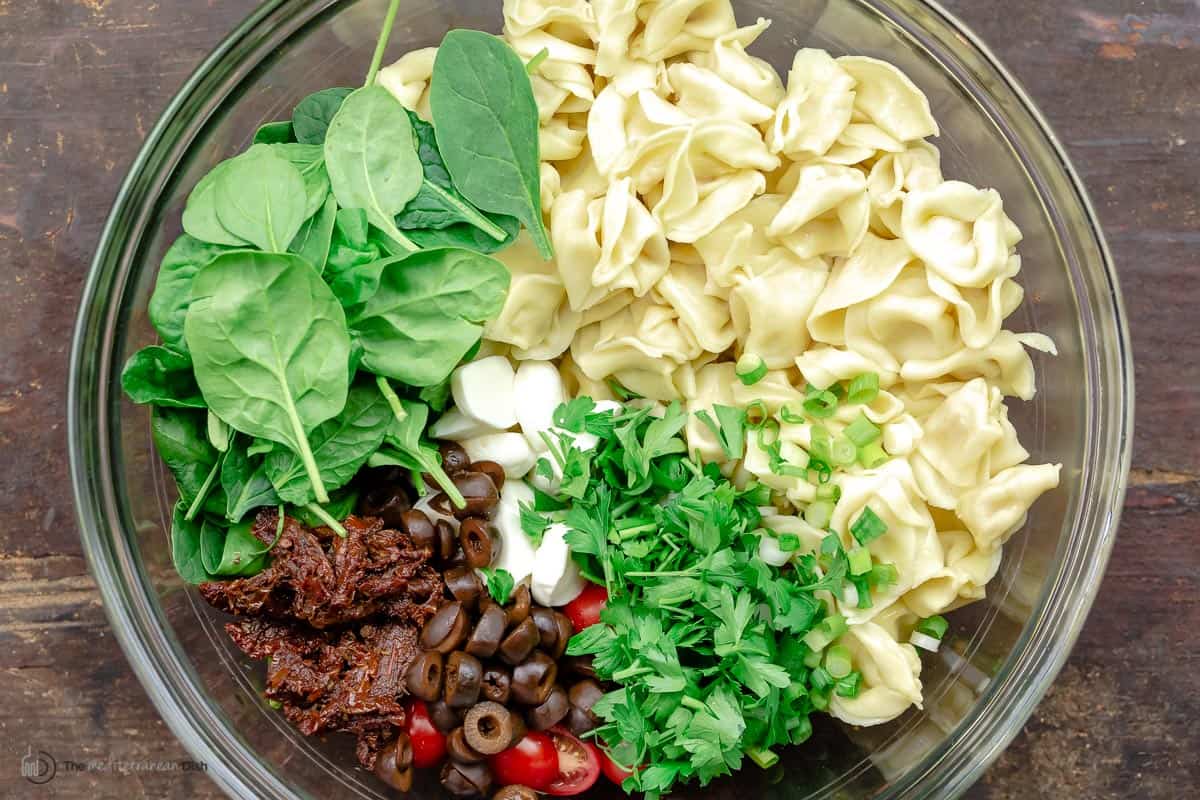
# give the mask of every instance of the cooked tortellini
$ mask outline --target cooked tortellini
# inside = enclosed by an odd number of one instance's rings
[[[980,599],[1001,567],[1004,542],[1023,525],[1036,498],[1058,485],[1060,465],[1031,463],[1010,419],[1006,398],[1032,399],[1036,388],[1033,354],[1056,352],[1050,338],[1004,327],[1023,300],[1019,231],[996,190],[945,178],[931,104],[917,84],[893,65],[873,58],[804,48],[795,53],[785,79],[752,49],[770,30],[765,18],[739,27],[730,0],[504,0],[504,37],[526,62],[538,111],[541,207],[555,255],[544,261],[527,233],[497,254],[512,276],[502,313],[485,325],[482,353],[554,363],[567,395],[611,401],[629,389],[658,412],[677,399],[689,413],[684,433],[690,455],[718,465],[740,488],[756,483],[768,488],[771,506],[763,508],[761,558],[777,566],[817,550],[829,534],[896,577],[873,584],[866,604],[856,588],[817,596],[849,625],[841,639],[861,680],[857,696],[832,695],[829,711],[848,725],[878,725],[921,703],[919,620]],[[437,50],[416,50],[380,72],[378,82],[415,113],[429,117],[429,82]],[[752,408],[781,422],[773,443],[749,432],[739,458],[730,457],[718,434],[694,415],[718,406]],[[865,426],[874,432],[874,459],[842,461],[824,485],[792,464],[807,464],[824,437],[841,440]],[[820,390],[844,400],[850,381],[869,373],[879,379],[868,403],[843,403],[820,420],[792,417]],[[855,524],[874,517],[883,533],[859,543]],[[782,550],[777,537],[796,536],[800,549]]]

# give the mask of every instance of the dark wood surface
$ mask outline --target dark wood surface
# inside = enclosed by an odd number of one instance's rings
[[[1200,223],[1196,187],[1200,174],[1200,6],[1192,0],[953,1],[947,4],[975,28],[1020,79],[1051,120],[1092,193],[1119,265],[1133,336],[1139,397],[1134,467],[1120,536],[1096,606],[1068,664],[1024,731],[970,794],[974,800],[1134,797],[1161,800],[1196,796],[1200,782],[1200,461],[1200,264]],[[40,791],[19,779],[20,757],[31,747],[75,759],[181,759],[187,756],[159,719],[113,639],[80,549],[68,483],[64,416],[67,354],[80,287],[114,193],[148,128],[197,62],[254,4],[248,0],[0,0],[0,443],[0,796],[216,798],[218,789],[205,776],[145,773],[64,775]]]

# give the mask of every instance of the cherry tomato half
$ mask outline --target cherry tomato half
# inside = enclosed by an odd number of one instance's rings
[[[562,727],[556,726],[549,731],[558,755],[558,773],[556,777],[545,790],[547,794],[558,796],[571,796],[586,791],[594,785],[600,773],[600,751],[589,742],[584,742],[577,738]]]
[[[605,753],[600,750],[599,755],[600,763],[603,773],[610,781],[619,786],[623,783],[624,780],[632,775],[632,772],[624,770]]]
[[[586,628],[599,622],[601,611],[605,608],[608,597],[607,590],[602,586],[595,584],[589,584],[579,596],[564,607],[565,614],[570,619],[576,632],[581,632]]]
[[[447,751],[446,738],[436,727],[430,718],[426,704],[421,700],[414,698],[406,706],[406,719],[405,730],[410,737],[413,755],[413,766],[422,769],[438,766],[445,759]]]
[[[538,791],[544,791],[555,781],[559,773],[559,757],[553,739],[545,733],[530,731],[517,744],[492,757],[490,763],[497,785],[521,784]]]

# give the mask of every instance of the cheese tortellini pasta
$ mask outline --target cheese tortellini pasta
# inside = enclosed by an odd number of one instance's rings
[[[530,74],[540,125],[542,207],[556,257],[544,262],[526,233],[498,255],[513,275],[504,310],[484,328],[485,349],[519,360],[554,360],[568,393],[612,401],[616,384],[655,402],[681,401],[690,414],[684,433],[691,455],[720,466],[741,487],[754,480],[772,490],[762,527],[800,540],[795,556],[814,552],[831,531],[847,550],[858,546],[851,529],[869,509],[887,530],[864,544],[873,564],[894,567],[896,580],[873,592],[866,607],[854,593],[823,596],[849,626],[841,638],[862,681],[856,696],[832,696],[830,713],[852,726],[885,723],[921,701],[921,661],[909,639],[918,620],[979,600],[1001,565],[1004,542],[1021,527],[1037,497],[1058,485],[1060,466],[1030,464],[1009,416],[1006,398],[1030,399],[1036,388],[1031,350],[1054,354],[1054,343],[1042,335],[1003,327],[1022,301],[1018,230],[997,191],[946,178],[934,143],[940,130],[922,89],[891,63],[800,48],[781,77],[774,66],[752,54],[754,42],[769,32],[768,19],[739,27],[730,0],[504,0],[504,37],[524,60],[543,55]],[[828,495],[796,471],[777,471],[778,462],[806,463],[818,431],[788,415],[814,390],[839,389],[865,372],[878,376],[880,391],[867,405],[843,405],[819,426],[836,438],[862,417],[878,428],[883,462],[838,468],[832,514],[814,528],[804,513]],[[729,460],[715,432],[693,415],[717,405],[750,406],[783,418],[775,450],[749,435],[741,458]],[[436,49],[414,51],[380,72],[379,82],[412,111],[429,116],[428,86]],[[760,359],[764,373],[750,386],[742,382],[734,365],[744,356]]]

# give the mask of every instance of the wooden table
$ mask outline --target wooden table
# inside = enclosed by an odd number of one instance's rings
[[[1065,670],[1020,737],[968,796],[977,800],[1126,797],[1171,799],[1196,796],[1200,782],[1200,542],[1200,454],[1196,434],[1200,426],[1200,223],[1196,187],[1200,174],[1200,6],[1189,0],[954,1],[946,3],[980,33],[1026,86],[1053,123],[1093,195],[1121,271],[1137,360],[1138,414],[1134,466],[1120,537],[1095,609]],[[0,796],[51,796],[20,780],[19,759],[32,746],[76,759],[181,759],[187,756],[158,718],[112,637],[80,548],[68,482],[65,432],[66,362],[79,292],[111,200],[145,133],[194,66],[254,5],[248,0],[0,0],[0,446]],[[203,775],[137,773],[64,775],[51,783],[56,798],[219,797],[218,789]]]

